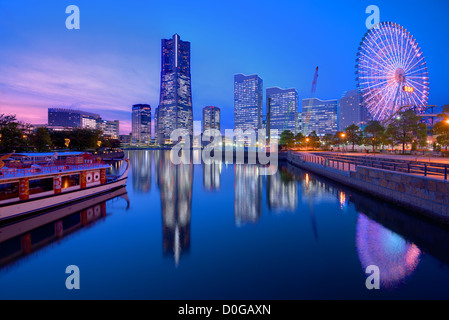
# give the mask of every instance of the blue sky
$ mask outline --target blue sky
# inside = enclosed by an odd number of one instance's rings
[[[32,123],[47,123],[47,107],[72,107],[100,113],[107,120],[121,120],[121,134],[130,132],[131,106],[137,103],[149,103],[154,110],[159,101],[161,40],[178,33],[183,41],[191,41],[191,65],[194,120],[201,120],[201,109],[209,104],[222,108],[223,128],[233,128],[233,74],[258,74],[264,81],[264,89],[274,86],[297,89],[300,99],[309,97],[316,65],[320,68],[316,97],[323,99],[339,99],[345,91],[356,89],[355,74],[355,62],[358,46],[367,30],[365,22],[369,15],[365,13],[366,6],[374,4],[380,8],[380,21],[391,21],[401,24],[416,38],[426,57],[430,80],[429,104],[438,105],[448,104],[449,63],[447,57],[449,50],[449,0],[374,1],[354,0],[328,1],[279,0],[275,1],[231,0],[150,1],[136,0],[121,1],[91,0],[51,1],[0,0],[0,113],[15,113],[20,120]],[[73,4],[80,8],[81,30],[69,30],[65,28],[66,7]]]

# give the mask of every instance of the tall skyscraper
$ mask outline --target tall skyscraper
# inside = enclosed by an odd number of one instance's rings
[[[337,132],[338,118],[338,100],[321,100],[314,98],[309,99],[302,99],[302,131],[304,135],[308,135],[314,131],[320,136],[324,136],[326,134],[334,134]]]
[[[158,143],[171,143],[170,136],[173,130],[178,129],[187,129],[191,137],[193,136],[193,116],[191,86],[190,59],[190,42],[181,41],[179,35],[175,34],[171,39],[162,39],[162,56],[161,77],[160,100],[159,106],[157,109],[157,125],[156,134]]]
[[[204,133],[205,130],[212,129],[221,130],[221,124],[220,112],[221,114],[220,108],[213,106],[208,106],[204,108],[203,109],[202,131]]]
[[[339,120],[338,131],[344,131],[348,127],[353,124],[355,124],[359,126],[367,123],[369,120],[368,112],[366,108],[362,106],[362,102],[361,97],[357,89],[345,93],[343,97],[339,101]]]
[[[132,137],[133,143],[142,144],[148,144],[151,139],[151,109],[150,105],[146,104],[136,104],[138,105],[133,105],[132,110]]]
[[[298,94],[295,89],[283,89],[276,87],[266,89],[266,95],[267,101],[271,98],[271,112],[269,117],[270,121],[270,130],[278,130],[278,138],[284,130],[290,130],[293,134],[297,134],[297,124],[298,102]],[[267,116],[267,122],[268,120],[268,114]]]
[[[251,128],[257,132],[262,125],[263,97],[263,80],[257,75],[252,75],[248,76],[241,74],[234,75],[234,129],[241,129],[244,131]]]

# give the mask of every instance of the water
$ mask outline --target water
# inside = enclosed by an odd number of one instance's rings
[[[0,298],[5,299],[353,299],[449,298],[449,231],[444,228],[333,182],[284,164],[275,176],[269,177],[258,175],[262,169],[256,166],[227,164],[171,166],[168,153],[161,151],[129,151],[132,166],[126,188],[96,202],[58,212],[49,213],[34,220],[0,229]],[[367,290],[365,268],[376,264],[380,270],[380,290]],[[66,268],[74,264],[80,269],[80,290],[66,290]],[[121,163],[116,163],[112,171],[119,172]],[[42,222],[45,216],[51,221]]]

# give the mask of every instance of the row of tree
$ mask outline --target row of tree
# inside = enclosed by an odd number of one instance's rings
[[[295,136],[292,132],[287,130],[282,133],[280,137],[280,146],[290,148],[296,147],[315,149],[322,148],[328,150],[335,146],[351,145],[354,152],[356,146],[366,145],[372,147],[373,153],[381,146],[388,146],[393,148],[400,145],[404,154],[407,145],[411,145],[413,151],[420,147],[426,147],[428,143],[427,127],[426,124],[421,122],[421,117],[415,114],[414,110],[408,110],[399,113],[390,122],[387,126],[383,126],[379,121],[370,121],[363,130],[358,126],[354,124],[348,127],[342,132],[337,132],[335,135],[331,134],[327,134],[321,138],[317,136],[316,132],[313,132],[307,137],[300,133]],[[443,119],[434,125],[433,130],[433,134],[437,136],[437,143],[447,149],[449,145],[449,105],[443,107],[443,113],[438,115]]]
[[[36,130],[31,130],[31,125],[18,122],[15,115],[8,115],[0,114],[0,153],[21,152],[26,151],[49,152],[53,150],[70,150],[83,151],[89,149],[97,149],[100,147],[120,147],[119,140],[104,139],[101,130],[76,128],[76,129],[64,131],[51,131],[44,127],[37,128]]]

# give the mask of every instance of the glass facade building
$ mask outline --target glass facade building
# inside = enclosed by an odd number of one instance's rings
[[[157,124],[156,133],[158,144],[171,143],[170,136],[173,130],[178,129],[187,129],[191,137],[193,134],[193,116],[191,86],[190,59],[190,42],[182,41],[176,33],[171,39],[162,39],[161,85],[160,90],[160,102],[157,111]]]
[[[110,121],[106,120],[103,120],[98,123],[97,127],[103,131],[103,135],[110,138],[115,139],[119,139],[119,120]]]
[[[269,118],[270,120],[270,130],[277,130],[278,134],[277,133],[278,138],[284,130],[290,130],[293,134],[297,133],[298,96],[296,89],[283,89],[276,87],[272,88],[268,88],[266,91],[267,105],[270,98],[271,100],[271,105]],[[268,120],[268,114],[267,116],[267,122]]]
[[[221,114],[220,108],[213,106],[208,106],[204,108],[203,109],[203,110],[202,132],[204,133],[205,130],[212,129],[221,130],[220,119],[220,112]]]
[[[253,129],[257,133],[259,128],[261,128],[262,124],[263,98],[263,80],[257,75],[252,75],[248,76],[241,74],[234,75],[234,129],[241,129],[244,131],[248,129]]]
[[[48,108],[48,126],[53,127],[76,128],[87,128],[96,129],[97,127],[97,123],[102,120],[99,114],[92,113],[80,110],[67,109],[63,108]]]
[[[133,105],[132,110],[132,142],[139,144],[148,144],[151,139],[151,109],[150,105],[146,104],[136,104],[138,105]]]
[[[339,102],[339,120],[338,131],[344,131],[348,127],[353,124],[360,126],[365,124],[369,121],[369,117],[368,112],[366,108],[362,106],[361,96],[357,89],[346,92]]]
[[[324,136],[326,134],[336,134],[338,127],[338,100],[321,100],[316,98],[302,99],[302,133],[307,136],[314,131],[320,136]]]

